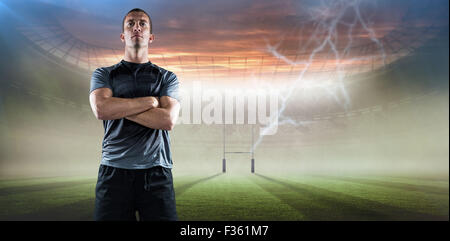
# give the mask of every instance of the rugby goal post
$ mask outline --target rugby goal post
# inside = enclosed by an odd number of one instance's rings
[[[251,147],[252,147],[250,151],[246,152],[239,151],[241,152],[233,151],[226,151],[226,140],[225,138],[226,134],[225,130],[226,126],[226,124],[223,124],[223,151],[222,168],[222,172],[225,173],[226,171],[226,155],[229,154],[251,154],[251,173],[254,173],[255,171],[255,166],[254,151],[253,147],[254,143],[254,125],[252,125],[252,129]]]

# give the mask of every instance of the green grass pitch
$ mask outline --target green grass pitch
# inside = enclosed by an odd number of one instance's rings
[[[448,176],[443,178],[368,176],[323,176],[315,175],[279,176],[260,174],[241,175],[226,173],[207,176],[174,176],[174,184],[176,193],[177,209],[180,220],[346,220],[449,220],[449,185]],[[96,177],[55,177],[51,178],[18,179],[0,181],[0,220],[92,220],[94,203]]]

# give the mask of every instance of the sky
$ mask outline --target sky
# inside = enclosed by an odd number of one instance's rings
[[[6,5],[23,21],[21,26],[39,32],[39,27],[55,24],[61,27],[79,41],[92,46],[105,62],[91,64],[82,67],[90,71],[102,65],[111,65],[117,63],[123,56],[123,44],[119,38],[123,16],[132,8],[138,7],[147,11],[151,16],[156,40],[149,46],[150,60],[179,74],[187,82],[201,78],[216,82],[231,82],[240,85],[244,82],[274,77],[266,75],[276,73],[284,80],[296,78],[303,70],[307,69],[307,74],[321,72],[342,72],[342,74],[372,71],[408,55],[416,48],[421,46],[438,32],[429,29],[448,27],[448,2],[440,0],[424,1],[411,1],[325,0],[320,1],[306,0],[295,1],[291,0],[273,1],[265,0],[223,1],[219,0],[205,1],[194,0],[184,1],[75,1],[31,0],[29,1],[5,1]],[[83,60],[94,62],[87,56],[81,56]]]

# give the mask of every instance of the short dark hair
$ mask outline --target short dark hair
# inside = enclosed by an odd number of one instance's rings
[[[122,23],[122,32],[124,32],[124,25],[126,17],[132,12],[142,12],[149,18],[150,30],[151,35],[152,33],[153,28],[152,25],[152,21],[148,13],[146,12],[142,9],[138,8],[135,8],[131,10],[124,16]]]

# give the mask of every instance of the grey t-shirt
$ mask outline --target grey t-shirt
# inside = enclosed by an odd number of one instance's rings
[[[162,166],[168,168],[172,168],[173,164],[171,155],[169,134],[167,130],[153,129],[149,128],[124,118],[113,120],[103,120],[104,134],[102,145],[102,155],[101,164],[126,169],[144,169],[156,166]],[[123,60],[117,64],[109,67],[102,67],[95,70],[92,76],[90,86],[90,92],[99,88],[110,88],[113,93],[113,97],[126,98],[132,98],[148,96],[158,96],[156,97],[168,96],[176,99],[180,102],[179,91],[179,82],[175,74],[156,65],[150,62],[141,64],[131,63]]]

